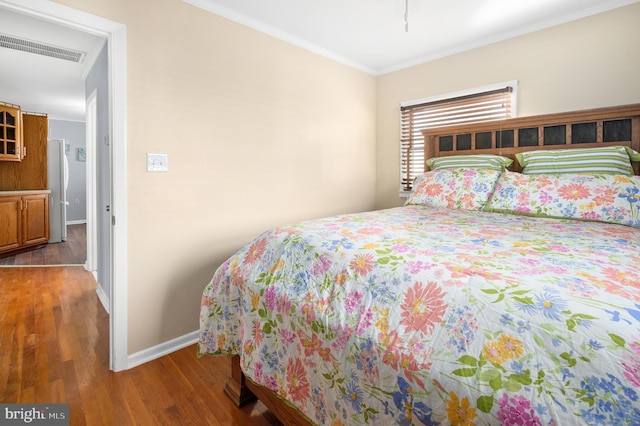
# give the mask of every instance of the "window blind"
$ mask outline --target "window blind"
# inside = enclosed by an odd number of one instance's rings
[[[423,102],[401,106],[401,190],[410,191],[415,177],[425,172],[424,141],[421,130],[425,129],[499,120],[512,117],[512,97],[513,87],[509,85],[501,88],[431,101]]]

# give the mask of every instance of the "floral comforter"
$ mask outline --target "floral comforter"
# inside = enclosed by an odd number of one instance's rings
[[[260,235],[227,261],[217,270],[203,294],[200,316],[200,354],[241,355],[241,365],[247,377],[281,395],[317,425],[396,424],[509,425],[640,424],[640,229],[596,222],[533,218],[506,214],[410,206],[385,210],[327,218],[276,228]]]

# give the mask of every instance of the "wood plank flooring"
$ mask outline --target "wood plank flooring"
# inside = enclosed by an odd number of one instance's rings
[[[86,224],[67,225],[67,241],[58,243],[50,243],[42,247],[27,251],[15,255],[0,257],[0,266],[9,265],[58,265],[62,264],[69,265],[84,265],[86,258]]]
[[[261,402],[253,402],[240,409],[233,405],[221,389],[230,371],[229,359],[208,356],[198,359],[194,345],[129,370],[115,373],[108,369],[108,317],[96,295],[96,285],[91,274],[80,267],[0,267],[0,403],[68,403],[70,411],[70,425],[256,425],[281,425]]]

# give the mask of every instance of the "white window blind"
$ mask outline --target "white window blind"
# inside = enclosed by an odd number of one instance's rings
[[[424,141],[421,130],[425,129],[499,120],[513,117],[515,99],[515,81],[510,84],[506,84],[481,90],[475,89],[462,94],[445,95],[441,97],[409,102],[401,104],[401,191],[410,191],[415,177],[425,172]]]

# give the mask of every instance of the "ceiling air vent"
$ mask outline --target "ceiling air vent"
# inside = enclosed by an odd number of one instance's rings
[[[85,52],[70,49],[56,46],[21,38],[19,38],[3,34],[0,34],[0,47],[12,49],[41,55],[61,59],[78,63],[82,62],[86,54]]]

